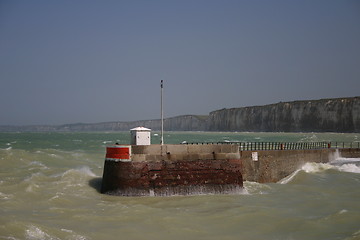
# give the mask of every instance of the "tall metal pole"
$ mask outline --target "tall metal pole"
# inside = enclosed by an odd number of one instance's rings
[[[164,144],[163,133],[163,129],[164,131],[163,126],[163,80],[161,80],[161,139],[160,144],[162,145]]]

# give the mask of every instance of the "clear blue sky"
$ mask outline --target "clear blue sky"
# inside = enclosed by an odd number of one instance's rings
[[[360,1],[354,0],[295,1],[265,0],[233,1],[229,0],[129,1],[100,1],[80,0],[76,1],[0,0],[0,125],[59,124],[82,122],[130,121],[134,120],[155,119],[160,118],[160,80],[164,79],[165,117],[187,114],[206,114],[216,109],[269,104],[284,101],[360,96]]]

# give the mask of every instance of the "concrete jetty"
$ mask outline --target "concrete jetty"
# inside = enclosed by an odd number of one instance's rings
[[[267,142],[245,143],[224,143],[166,144],[150,144],[150,129],[139,127],[131,130],[131,145],[113,145],[107,147],[101,189],[102,193],[125,196],[155,196],[178,195],[207,194],[225,194],[242,192],[243,181],[253,181],[263,183],[276,182],[288,176],[307,162],[326,163],[330,161],[335,152],[339,151],[343,157],[354,158],[360,158],[360,143],[356,145],[350,144],[350,148],[337,148],[338,144],[333,145],[327,142],[296,143],[271,143]]]
[[[168,145],[129,145],[115,146],[120,149],[124,148],[128,152],[127,156],[119,154],[114,159],[109,154],[105,160],[101,192],[103,193],[126,196],[149,196],[208,194],[238,193],[243,188],[243,181],[253,181],[263,183],[276,182],[286,177],[308,162],[328,163],[337,149],[333,148],[283,150],[241,150],[238,144],[220,144]],[[360,157],[360,148],[345,148],[338,150],[343,157]]]

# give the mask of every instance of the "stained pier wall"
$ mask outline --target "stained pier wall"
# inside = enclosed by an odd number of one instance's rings
[[[241,190],[243,185],[239,147],[236,145],[163,145],[131,146],[131,154],[130,161],[107,159],[105,161],[101,192],[110,194],[127,196],[166,195],[185,195],[197,193],[203,194],[210,193],[233,193]]]
[[[288,176],[307,162],[327,163],[333,159],[335,152],[339,151],[342,157],[351,158],[360,158],[360,148],[346,149],[324,148],[317,149],[275,150],[241,150],[238,144],[203,144],[201,145],[163,145],[131,146],[131,155],[129,160],[105,159],[101,192],[110,194],[131,196],[154,195],[170,195],[174,194],[185,195],[190,194],[194,191],[201,193],[230,193],[236,191],[243,186],[243,181],[251,181],[263,183],[276,182]]]

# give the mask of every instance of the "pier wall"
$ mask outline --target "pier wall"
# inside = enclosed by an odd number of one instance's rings
[[[236,193],[243,187],[243,181],[251,181],[263,183],[277,182],[288,176],[308,162],[327,163],[333,159],[337,150],[343,158],[360,158],[360,148],[346,149],[329,148],[294,150],[248,150],[240,151],[239,145],[233,144],[201,144],[197,145],[167,145],[129,146],[131,150],[130,159],[105,158],[101,192],[110,194],[127,196],[166,195],[181,195],[215,193]]]
[[[345,148],[343,149],[339,149],[339,154],[340,152],[341,157],[348,158],[360,158],[360,148]]]
[[[105,160],[101,192],[117,195],[132,196],[160,195],[160,196],[177,194],[182,195],[186,195],[195,193],[233,193],[241,190],[243,183],[239,147],[235,145],[150,145],[146,146],[131,146],[131,157],[129,161],[115,160]]]

